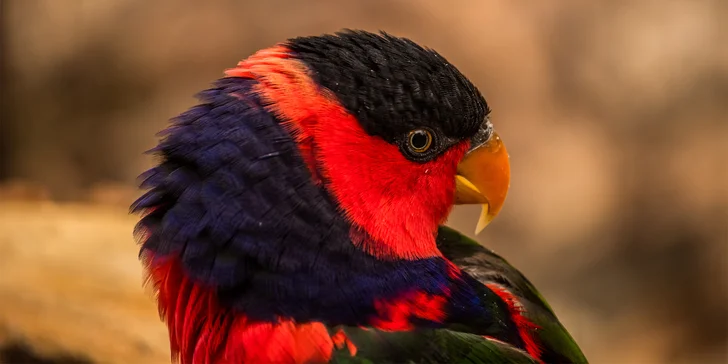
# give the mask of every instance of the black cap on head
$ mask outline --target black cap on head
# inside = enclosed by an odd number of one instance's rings
[[[409,39],[396,37],[384,33],[378,34],[362,31],[349,30],[331,35],[301,37],[288,40],[287,47],[312,70],[314,80],[334,93],[345,108],[357,118],[366,132],[394,143],[416,128],[427,127],[446,138],[459,139],[472,137],[478,130],[489,112],[487,103],[475,86],[442,56],[432,50],[423,48]]]

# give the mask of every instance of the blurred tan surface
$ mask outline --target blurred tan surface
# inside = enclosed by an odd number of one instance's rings
[[[0,334],[0,341],[30,341],[41,356],[51,357],[59,353],[80,355],[99,363],[161,363],[169,358],[167,333],[160,321],[151,293],[141,289],[142,277],[136,257],[137,249],[128,232],[133,228],[134,220],[120,209],[102,205],[86,205],[76,204],[60,205],[50,202],[1,202],[0,210],[0,264],[3,268],[0,277]]]
[[[2,2],[0,145],[0,200],[25,200],[0,205],[0,238],[3,263],[0,267],[0,331],[11,326],[13,333],[82,354],[92,338],[72,332],[81,323],[112,331],[136,344],[95,344],[93,358],[103,363],[123,355],[165,355],[166,343],[151,300],[141,289],[141,271],[131,233],[134,219],[125,215],[136,176],[154,162],[140,153],[154,145],[154,133],[195,102],[191,96],[222,75],[221,71],[257,50],[294,36],[331,32],[344,28],[382,29],[437,49],[477,84],[494,110],[493,119],[511,154],[512,186],[502,214],[478,239],[505,256],[539,287],[593,363],[728,363],[728,94],[728,2],[721,0],[556,1],[545,3],[506,0],[288,1],[266,1],[10,0]],[[473,209],[457,208],[449,223],[471,233],[478,213]],[[43,295],[43,307],[59,314],[58,322],[38,319],[28,301]],[[71,205],[54,205],[46,200],[68,201]],[[75,273],[94,281],[70,278]]]

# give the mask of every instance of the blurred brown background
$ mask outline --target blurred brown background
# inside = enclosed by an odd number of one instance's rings
[[[493,118],[510,151],[513,171],[512,188],[503,214],[478,238],[520,268],[542,291],[593,363],[723,363],[728,361],[728,268],[728,2],[721,0],[623,0],[530,2],[516,0],[422,1],[282,1],[3,0],[2,4],[0,144],[0,348],[0,362],[28,362],[43,358],[57,362],[167,362],[165,327],[160,323],[150,296],[141,289],[141,272],[131,231],[135,219],[126,215],[126,207],[137,194],[133,179],[153,162],[140,153],[155,144],[154,133],[196,101],[191,96],[222,75],[222,71],[255,51],[290,37],[357,28],[403,35],[438,50],[478,85],[494,109]],[[477,216],[474,209],[458,208],[450,224],[471,233]]]

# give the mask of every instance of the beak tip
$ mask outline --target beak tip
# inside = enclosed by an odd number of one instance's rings
[[[482,210],[475,229],[475,235],[477,235],[485,229],[490,223],[493,219],[495,217],[489,214],[490,207],[487,203],[482,205]]]

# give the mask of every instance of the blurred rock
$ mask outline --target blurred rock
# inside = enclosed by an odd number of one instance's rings
[[[0,202],[0,333],[0,347],[7,346],[18,356],[28,351],[41,358],[70,357],[101,363],[161,363],[170,361],[166,328],[160,320],[151,292],[142,288],[141,264],[138,260],[138,249],[132,237],[134,218],[128,215],[126,209],[97,205],[61,204],[22,202]],[[30,350],[19,350],[28,345]]]

